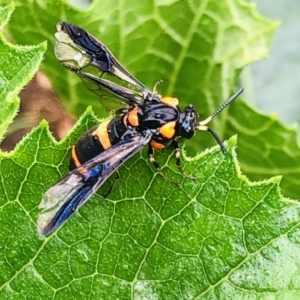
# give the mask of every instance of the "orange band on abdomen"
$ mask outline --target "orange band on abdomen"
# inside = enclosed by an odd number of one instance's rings
[[[111,147],[111,143],[109,137],[107,128],[110,121],[111,120],[107,120],[107,121],[101,123],[97,128],[92,134],[98,136],[100,142],[104,149],[109,149],[107,148]]]
[[[81,164],[78,159],[75,148],[75,144],[72,148],[72,152],[71,155],[74,162],[77,168],[78,167],[81,165]]]

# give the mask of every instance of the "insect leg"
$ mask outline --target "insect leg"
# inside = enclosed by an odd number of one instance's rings
[[[182,168],[180,156],[180,147],[177,141],[173,140],[172,145],[173,146],[175,155],[176,161],[177,166],[180,172],[184,177],[194,180],[198,179],[189,175],[185,174]]]
[[[177,141],[173,140],[172,145],[173,146],[176,159],[176,163],[178,167],[181,171],[182,172],[181,164],[180,153],[180,149],[179,145]]]
[[[154,156],[154,152],[153,148],[149,145],[148,152],[148,156],[149,160],[154,166],[157,170],[159,172],[161,172],[160,167],[160,166],[156,160],[155,160]]]
[[[160,168],[160,167],[159,163],[155,160],[154,156],[154,152],[153,148],[149,145],[148,152],[148,156],[149,160],[154,166],[159,174],[167,181],[171,183],[176,185],[176,186],[180,187],[180,185],[179,183],[172,180],[171,180],[164,175]]]

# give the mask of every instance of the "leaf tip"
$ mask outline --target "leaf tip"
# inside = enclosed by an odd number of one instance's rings
[[[42,51],[46,51],[47,50],[48,42],[47,41],[43,41],[43,42],[39,44],[41,52]]]
[[[228,146],[231,148],[235,148],[237,144],[237,135],[233,135],[233,136],[229,138],[228,142]]]
[[[92,114],[93,113],[93,109],[91,105],[90,105],[86,108],[85,113]]]
[[[279,175],[277,176],[272,177],[273,182],[276,184],[280,184],[282,179],[282,176]]]
[[[41,127],[39,128],[48,128],[49,124],[47,120],[46,119],[42,119],[40,122],[39,126]]]

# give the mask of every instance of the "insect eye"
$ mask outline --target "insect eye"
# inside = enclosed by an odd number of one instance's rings
[[[97,135],[94,135],[93,138],[94,143],[95,142],[99,142],[99,139]]]

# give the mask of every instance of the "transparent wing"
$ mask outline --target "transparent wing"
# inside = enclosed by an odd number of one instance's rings
[[[78,77],[79,76],[86,87],[88,89],[98,96],[99,96],[99,100],[102,106],[108,110],[116,110],[122,107],[127,106],[131,106],[135,104],[140,105],[143,100],[141,96],[134,91],[125,87],[122,87],[115,83],[111,81],[101,78],[89,73],[83,72],[77,72]]]
[[[70,218],[72,214],[76,211],[97,191],[116,169],[136,153],[142,149],[151,140],[151,133],[147,133],[144,135],[137,134],[133,136],[124,138],[118,143],[71,172],[54,186],[49,189],[44,195],[39,206],[41,211],[38,217],[37,224],[38,231],[41,235],[45,235],[54,231]]]
[[[54,44],[54,49],[57,59],[65,66],[79,75],[89,89],[102,97],[113,98],[119,98],[124,103],[130,105],[139,104],[146,98],[152,99],[155,95],[144,85],[129,73],[118,61],[104,44],[82,29],[74,25],[64,22],[57,23],[57,32],[55,36],[57,40]],[[128,89],[117,83],[123,84],[125,83],[130,86]],[[113,94],[107,93],[109,89]],[[108,76],[107,81],[103,76]],[[106,105],[110,106],[109,100]]]

